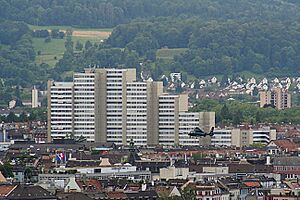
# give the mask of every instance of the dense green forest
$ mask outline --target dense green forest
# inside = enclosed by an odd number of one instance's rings
[[[35,59],[35,51],[32,45],[31,33],[27,25],[21,22],[7,21],[0,21],[0,78],[5,79],[5,84],[12,85],[20,85],[27,86],[25,85],[30,84],[35,80],[43,80],[42,74],[44,70],[43,70],[42,66],[38,66],[34,63]]]
[[[148,71],[154,79],[158,79],[163,73],[173,71],[183,72],[196,78],[203,76],[219,74],[236,74],[243,71],[247,71],[268,76],[274,76],[299,75],[300,51],[300,1],[295,0],[153,0],[23,0],[0,0],[0,88],[1,104],[15,96],[15,86],[30,87],[35,83],[45,90],[46,80],[50,78],[57,80],[70,80],[71,71],[78,71],[88,66],[99,67],[134,67],[140,70]],[[32,37],[41,37],[41,32],[31,32],[27,24],[38,25],[59,25],[90,28],[95,27],[114,27],[112,34],[106,41],[81,44],[73,42],[71,37],[66,36],[60,37],[65,49],[64,54],[55,59],[55,66],[50,66],[42,62],[37,63],[36,57],[40,52],[33,48]],[[160,49],[174,49],[185,49],[171,59],[156,58],[156,52]],[[55,37],[46,30],[42,30],[46,35],[45,42],[51,43]]]
[[[230,21],[220,22],[212,21],[206,22],[197,18],[184,20],[165,18],[160,18],[153,21],[135,22],[118,26],[113,30],[112,34],[104,44],[96,46],[89,50],[72,57],[65,57],[58,63],[57,68],[60,73],[66,70],[79,70],[78,65],[96,65],[101,67],[114,66],[127,66],[140,68],[139,62],[145,62],[149,70],[155,79],[165,71],[180,71],[192,74],[197,77],[201,76],[219,74],[229,74],[238,73],[244,71],[250,71],[254,73],[266,73],[270,76],[299,75],[300,64],[300,24],[296,22],[246,22]],[[181,54],[174,57],[174,60],[167,61],[156,59],[155,52],[161,48],[188,48],[188,50]]]
[[[130,22],[133,19],[141,18],[164,17],[168,16],[185,18],[197,16],[205,20],[223,20],[232,19],[252,21],[257,20],[275,20],[279,19],[292,20],[300,20],[300,9],[298,0],[206,0],[122,0],[32,0],[0,0],[0,17],[12,20],[24,21],[30,24],[39,25],[69,25],[87,27],[113,27],[119,24]]]
[[[171,48],[189,48],[189,50],[175,58],[174,62],[169,63],[168,67],[173,70],[184,71],[197,76],[206,75],[211,75],[217,72],[230,74],[243,71],[251,71],[255,73],[269,72],[275,74],[277,73],[294,74],[299,72],[300,54],[300,24],[296,22],[279,22],[281,21],[259,22],[255,21],[251,22],[227,21],[223,22],[209,21],[209,22],[198,19],[177,20],[171,19],[163,19],[161,18],[154,21],[140,22],[135,22],[128,24],[120,25],[115,28],[107,42],[110,46],[124,48],[136,51],[141,56],[146,55],[149,51],[164,47]]]
[[[298,107],[282,110],[278,110],[270,107],[268,108],[260,108],[253,104],[238,102],[234,101],[230,102],[219,101],[215,100],[211,100],[207,99],[209,100],[204,100],[195,102],[196,106],[191,109],[193,111],[212,111],[216,112],[216,123],[223,124],[227,125],[232,124],[236,125],[245,122],[254,124],[255,123],[289,123],[300,124],[300,108]]]
[[[39,66],[35,65],[35,51],[32,45],[31,37],[31,33],[27,25],[21,22],[7,21],[0,20],[0,85],[0,104],[7,104],[7,102],[11,100],[13,96],[20,98],[19,89],[13,89],[12,86],[16,86],[31,87],[33,83],[45,81],[46,73],[46,69],[43,68],[43,65]]]

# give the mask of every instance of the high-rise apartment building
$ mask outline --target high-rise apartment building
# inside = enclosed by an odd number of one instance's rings
[[[52,137],[65,137],[72,136],[73,132],[73,120],[74,122],[73,115],[74,110],[73,99],[73,92],[74,86],[72,82],[60,82],[48,81],[48,141],[50,141]]]
[[[85,73],[75,73],[73,77],[73,89],[74,87],[73,94],[73,132],[72,136],[82,136],[92,141],[94,140],[95,124],[95,93],[94,88],[95,74],[89,70],[86,70]]]
[[[32,108],[35,108],[39,107],[38,96],[38,91],[35,86],[34,86],[32,90],[32,100],[31,104]]]
[[[68,136],[77,137],[85,137],[88,141],[105,142],[113,142],[117,144],[127,144],[132,138],[136,145],[154,145],[158,144],[167,145],[198,145],[197,140],[189,138],[187,134],[197,126],[214,126],[214,112],[207,116],[202,113],[188,113],[188,99],[187,95],[172,95],[163,93],[163,86],[162,82],[140,82],[136,81],[136,69],[86,69],[84,73],[74,73],[73,82],[65,83],[58,83],[53,81],[49,81],[48,86],[48,130],[49,140],[53,137],[64,137]],[[202,119],[208,116],[210,116],[210,119]],[[67,124],[67,128],[63,126]]]
[[[287,90],[280,88],[273,88],[272,90],[268,91],[261,91],[260,94],[260,107],[264,107],[266,105],[272,105],[278,109],[283,109],[292,107],[291,106],[291,94],[289,94]]]

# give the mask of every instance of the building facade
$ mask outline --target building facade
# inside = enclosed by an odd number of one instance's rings
[[[291,94],[289,94],[287,90],[280,88],[274,88],[270,91],[261,91],[260,94],[260,107],[264,107],[266,105],[271,105],[279,109],[291,108]]]
[[[48,142],[54,137],[63,138],[71,136],[76,138],[83,137],[88,141],[105,142],[112,142],[125,145],[132,139],[136,145],[199,145],[199,140],[192,139],[188,137],[188,133],[197,126],[201,126],[208,130],[215,124],[215,113],[188,113],[188,95],[172,95],[163,93],[163,83],[151,81],[145,82],[138,82],[136,79],[136,69],[85,69],[85,73],[75,73],[73,77],[73,82],[62,82],[48,81]]]
[[[58,82],[48,81],[48,89],[51,88],[48,92],[48,106],[48,141],[51,141],[51,137],[67,137],[73,135],[73,109],[74,111],[73,102],[73,93],[74,87],[73,83],[65,82]]]
[[[31,103],[31,107],[34,108],[35,108],[39,107],[38,96],[38,91],[35,86],[34,86],[32,90],[32,97],[31,101],[32,99]]]
[[[237,128],[221,129],[215,129],[214,134],[211,138],[211,145],[218,146],[234,146],[238,147],[249,146],[253,144],[261,144],[265,145],[269,144],[272,140],[276,140],[276,130],[269,127],[263,127],[265,128],[251,129],[241,129]]]

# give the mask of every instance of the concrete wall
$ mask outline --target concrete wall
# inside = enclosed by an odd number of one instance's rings
[[[241,145],[241,134],[242,136],[241,131],[240,129],[232,129],[231,132],[231,145],[233,146],[240,147]]]
[[[186,94],[180,94],[179,97],[179,103],[178,101],[179,105],[179,112],[187,112],[188,110],[188,95]]]
[[[215,112],[200,112],[199,127],[200,127],[206,132],[208,132],[212,129],[210,128],[215,126]],[[201,137],[203,138],[199,138],[199,144],[202,146],[207,146],[211,144],[211,137]]]
[[[158,135],[159,131],[159,101],[159,97],[163,92],[163,83],[161,82],[147,82],[147,144],[150,145],[156,145],[159,143],[159,139]]]
[[[107,83],[106,76],[107,78],[107,73],[105,69],[98,69],[96,70],[95,79],[95,142],[107,142],[106,132],[106,115],[107,117],[106,110],[106,95],[107,91],[106,86],[107,88]]]

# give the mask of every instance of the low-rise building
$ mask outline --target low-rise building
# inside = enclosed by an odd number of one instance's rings
[[[249,146],[253,144],[257,144],[259,143],[265,145],[270,144],[268,143],[272,140],[276,140],[276,130],[269,127],[262,127],[264,128],[252,129],[228,128],[226,129],[215,129],[214,134],[211,138],[211,144],[215,146],[233,146],[238,147]]]
[[[269,153],[275,155],[287,153],[300,150],[299,149],[299,146],[295,143],[289,140],[286,139],[282,140],[274,140],[269,143],[267,147]]]
[[[160,169],[160,179],[168,180],[171,179],[186,179],[188,177],[189,173],[189,168],[187,167],[182,167],[168,166],[170,167]]]
[[[294,157],[276,157],[273,159],[274,173],[279,174],[281,175],[281,179],[295,179],[300,178],[300,157],[292,156]]]

